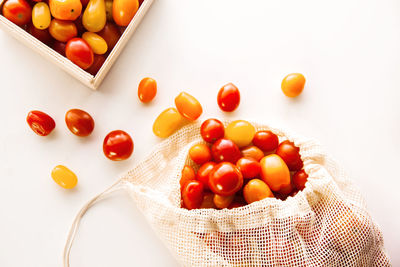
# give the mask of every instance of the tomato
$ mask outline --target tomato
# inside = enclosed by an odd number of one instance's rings
[[[208,119],[202,123],[201,128],[201,135],[202,137],[206,142],[213,143],[219,139],[224,137],[225,133],[225,131],[224,126],[222,122],[216,119]]]
[[[248,179],[257,177],[260,174],[261,170],[261,166],[259,162],[252,158],[249,158],[243,157],[237,161],[236,165],[241,172],[244,178]]]
[[[53,19],[50,24],[49,28],[49,32],[54,39],[61,42],[66,42],[73,38],[77,36],[78,32],[77,31],[76,25],[72,22],[68,21],[64,21],[55,19]]]
[[[82,39],[84,39],[89,45],[92,49],[94,54],[102,55],[106,53],[108,49],[107,44],[103,38],[97,34],[95,33],[90,32],[86,32],[82,35]]]
[[[114,47],[117,43],[121,35],[120,30],[114,24],[110,23],[106,23],[106,24],[103,29],[99,32],[98,33],[106,42],[108,47],[108,51],[110,51],[111,52]]]
[[[243,184],[243,176],[239,170],[236,166],[229,162],[224,162],[217,164],[209,174],[209,186],[211,190],[215,193],[223,196],[227,196],[235,194],[236,192],[240,190]]]
[[[140,82],[138,88],[138,97],[141,102],[146,103],[150,102],[153,100],[157,93],[157,84],[155,80],[147,77],[148,78],[143,78]]]
[[[88,44],[87,43],[87,42],[80,38],[74,38],[69,41],[68,42],[66,46],[66,57],[72,61],[74,63],[83,69],[87,69],[93,64],[94,60],[94,55],[92,50]]]
[[[289,184],[283,187],[281,187],[281,189],[277,192],[280,194],[285,197],[289,195],[294,191],[294,187],[292,183],[289,183]]]
[[[203,164],[211,160],[212,159],[211,152],[208,146],[204,144],[196,144],[190,148],[189,153],[190,158],[196,163],[199,164]]]
[[[297,190],[303,190],[308,179],[308,175],[304,170],[300,170],[293,175],[292,179],[295,186]]]
[[[224,161],[230,162],[235,164],[239,158],[240,160],[241,155],[240,151],[237,145],[232,141],[228,139],[222,138],[221,138],[212,145],[211,151],[214,161],[218,163]]]
[[[32,22],[34,26],[38,29],[39,29],[43,30],[48,28],[51,22],[51,17],[50,10],[47,4],[43,2],[40,2],[34,5],[32,12]]]
[[[215,194],[213,200],[214,203],[217,208],[221,209],[228,208],[233,201],[235,196],[236,195],[224,196],[216,194]]]
[[[260,162],[261,166],[261,176],[265,183],[274,191],[279,191],[283,187],[287,186],[291,182],[290,177],[290,173],[288,168],[284,161],[276,154],[272,154],[264,157]]]
[[[120,26],[128,26],[130,22],[136,13],[139,7],[139,3],[138,0],[114,0],[113,3],[113,18],[116,24]]]
[[[188,210],[200,208],[201,205],[203,201],[204,195],[204,191],[203,184],[198,181],[194,180],[186,183],[182,191],[182,197],[184,205]]]
[[[55,41],[52,47],[54,50],[63,56],[65,56],[65,51],[66,43],[61,42],[57,41]]]
[[[71,109],[66,113],[65,117],[65,121],[68,128],[72,133],[76,135],[81,137],[85,137],[91,134],[94,128],[94,121],[90,114],[82,110],[78,109]]]
[[[257,132],[256,132],[252,141],[254,145],[264,151],[271,151],[275,150],[278,146],[279,145],[279,141],[278,136],[273,133],[270,131],[259,131]]]
[[[161,138],[165,138],[169,136],[182,126],[185,121],[185,120],[175,108],[169,108],[165,110],[155,119],[153,126],[153,133],[157,136]]]
[[[184,117],[189,120],[193,121],[197,119],[202,113],[202,107],[198,100],[191,95],[185,92],[181,92],[175,99],[175,104],[177,109],[181,114]]]
[[[51,176],[56,183],[62,187],[66,189],[71,189],[75,187],[78,181],[76,174],[66,167],[62,165],[55,166],[51,173]]]
[[[241,150],[241,155],[242,153],[243,157],[247,157],[255,159],[256,161],[260,161],[264,156],[264,152],[259,149],[258,147],[254,146],[249,146],[247,147],[246,147]]]
[[[108,21],[112,22],[113,20],[112,10],[113,8],[113,0],[105,0],[106,17],[107,21]]]
[[[104,27],[106,23],[106,16],[105,1],[103,0],[90,0],[83,14],[82,21],[83,24],[87,31],[92,32],[97,32],[101,31]]]
[[[51,44],[52,46],[53,39],[48,30],[49,29],[42,30],[38,29],[31,24],[28,27],[28,32],[33,36],[45,44],[50,46]]]
[[[231,140],[239,147],[243,147],[249,145],[252,141],[255,134],[255,127],[248,122],[243,120],[237,120],[232,122],[226,127],[225,134],[226,138]]]
[[[240,102],[240,93],[237,87],[231,83],[228,83],[221,88],[218,94],[217,101],[220,108],[222,110],[226,112],[231,112],[235,110],[238,106]]]
[[[37,134],[41,136],[46,136],[52,132],[56,125],[55,122],[50,116],[43,112],[34,110],[29,112],[27,118],[27,122],[31,129]]]
[[[213,200],[214,196],[214,194],[210,192],[205,192],[204,195],[202,203],[200,207],[202,209],[213,208],[215,209],[216,207]]]
[[[77,19],[80,15],[82,11],[82,4],[80,0],[49,0],[49,5],[51,13],[52,16],[56,19],[68,21],[73,21]]]
[[[116,130],[109,133],[105,138],[103,144],[103,151],[106,157],[114,161],[118,161],[125,160],[130,157],[132,153],[134,148],[134,144],[129,134],[121,130]]]
[[[106,59],[107,58],[103,55],[96,55],[95,53],[94,58],[94,60],[92,66],[85,70],[94,76],[96,75],[104,63]]]
[[[182,173],[180,181],[181,190],[182,190],[184,185],[189,181],[191,180],[195,180],[196,179],[196,175],[194,170],[191,166],[185,165],[183,169],[182,168]]]
[[[302,93],[306,81],[304,76],[302,74],[298,73],[294,73],[287,75],[283,80],[281,86],[283,92],[286,96],[291,97],[295,97]]]
[[[299,150],[300,149],[293,144],[293,143],[288,140],[286,140],[279,144],[279,145],[276,151],[276,154],[280,156],[285,162],[291,171],[296,171],[301,170],[303,166],[303,162],[300,155]]]
[[[198,170],[196,177],[196,179],[203,183],[205,189],[209,189],[209,175],[210,173],[216,165],[216,164],[217,163],[209,161],[211,162],[204,163]]]
[[[2,10],[2,15],[9,20],[14,23],[20,26],[27,24],[31,21],[32,11],[32,9],[30,5],[24,0],[7,0],[6,2],[5,0]]]
[[[247,203],[250,204],[256,201],[257,201],[270,197],[274,197],[273,193],[265,182],[259,179],[252,179],[244,186],[243,191],[243,195]]]

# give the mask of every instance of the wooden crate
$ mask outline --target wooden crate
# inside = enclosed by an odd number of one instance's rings
[[[30,48],[38,53],[64,70],[90,88],[94,90],[98,88],[112,66],[145,15],[153,2],[153,0],[144,0],[139,9],[130,23],[127,27],[119,40],[96,75],[94,76],[77,66],[68,59],[46,45],[12,22],[7,19],[0,13],[0,28],[7,32]],[[0,10],[2,10],[4,0],[0,0]]]

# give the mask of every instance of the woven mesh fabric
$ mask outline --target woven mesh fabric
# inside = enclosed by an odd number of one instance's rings
[[[192,124],[183,128],[157,146],[150,156],[125,175],[122,179],[135,202],[155,231],[178,260],[185,266],[390,266],[390,262],[384,249],[382,233],[367,212],[365,204],[359,192],[343,171],[322,149],[317,142],[284,131],[253,123],[257,130],[270,130],[279,136],[280,141],[288,139],[299,146],[305,169],[309,176],[305,189],[294,196],[283,201],[275,198],[268,198],[240,208],[219,210],[209,209],[188,210],[180,208],[181,201],[179,180],[183,166],[192,163],[188,157],[188,150],[193,144],[203,142],[200,135],[200,124]]]

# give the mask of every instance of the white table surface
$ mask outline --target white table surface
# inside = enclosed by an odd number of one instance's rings
[[[288,128],[304,135],[318,139],[324,146],[345,168],[365,196],[370,212],[383,231],[386,247],[394,266],[400,265],[400,215],[399,211],[400,113],[399,101],[400,93],[400,5],[398,0],[339,0],[331,2],[317,0],[247,1],[221,0],[217,1],[157,0],[97,92],[92,91],[0,30],[1,123],[0,138],[0,266],[54,267],[62,265],[61,256],[67,232],[76,213],[86,201],[116,181],[119,175],[127,171],[147,154],[154,144],[160,142],[151,132],[153,120],[164,109],[173,105],[175,97],[182,89],[197,97],[203,105],[204,112],[201,119],[210,117],[252,119]],[[177,266],[177,262],[160,241],[127,195],[121,192],[95,206],[84,219],[71,255],[71,266]],[[102,151],[102,142],[105,135],[113,129],[124,129],[132,135],[136,146],[133,156],[125,162],[113,162],[105,158]],[[95,117],[96,127],[92,137],[81,139],[74,136],[65,127],[64,113],[71,108],[83,108]],[[26,114],[33,109],[44,110],[56,120],[56,130],[47,138],[36,136],[25,123]],[[238,110],[228,115],[221,112],[216,103],[217,90],[227,82],[234,82],[241,91],[242,101]],[[303,95],[294,100],[286,98],[280,90],[281,79],[290,72],[303,72],[308,80]],[[68,192],[55,184],[49,175],[56,164],[65,164],[80,177],[77,188]],[[144,76],[154,77],[158,83],[158,93],[154,102],[146,107],[137,100],[137,85]]]

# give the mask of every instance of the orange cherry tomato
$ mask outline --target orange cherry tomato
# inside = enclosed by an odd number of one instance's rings
[[[118,27],[113,24],[114,23],[107,22],[103,29],[99,32],[97,34],[101,36],[106,42],[108,47],[108,50],[110,53],[117,43],[121,35],[121,33]]]
[[[216,164],[217,163],[209,161],[211,162],[204,163],[199,169],[196,176],[196,179],[203,183],[205,189],[209,189],[209,175],[213,169],[216,165]]]
[[[103,142],[103,151],[106,157],[111,160],[115,161],[119,161],[128,159],[131,155],[134,149],[134,144],[129,134],[124,131],[120,130],[116,130],[109,133],[105,138]]]
[[[279,141],[278,136],[273,133],[270,131],[259,131],[257,132],[256,132],[252,141],[254,145],[264,151],[271,151],[275,150],[278,146],[279,145]]]
[[[241,155],[241,153],[237,145],[232,141],[228,139],[224,138],[220,139],[214,143],[211,149],[212,157],[216,163],[225,161],[230,162],[236,164],[236,162],[240,159]]]
[[[92,65],[87,69],[85,70],[94,76],[96,75],[104,63],[106,59],[107,58],[103,55],[100,55],[94,54],[94,60]]]
[[[130,22],[133,18],[137,11],[139,7],[139,1],[137,0],[114,0],[113,3],[113,18],[116,24],[120,26],[128,26]]]
[[[204,195],[204,188],[202,183],[196,180],[194,180],[186,183],[182,191],[182,197],[184,205],[188,210],[200,208],[201,205],[203,201]]]
[[[243,157],[247,157],[255,159],[256,161],[260,161],[264,156],[264,152],[257,147],[255,146],[249,146],[242,149],[241,152],[243,156]]]
[[[220,108],[222,110],[226,112],[231,112],[235,110],[239,105],[240,101],[240,93],[238,89],[234,84],[230,83],[224,85],[220,90],[217,97],[217,101]]]
[[[83,69],[87,69],[93,64],[94,60],[94,55],[92,50],[88,44],[87,43],[87,42],[80,38],[74,38],[69,41],[68,42],[66,46],[66,57],[72,61],[74,63]]]
[[[247,203],[250,204],[256,201],[257,201],[270,197],[274,197],[274,196],[268,185],[263,181],[259,179],[252,179],[244,186],[243,191],[243,195]]]
[[[241,172],[243,176],[243,178],[248,179],[254,178],[258,176],[260,176],[259,175],[261,171],[261,166],[259,162],[252,158],[243,157],[237,161],[236,165]]]
[[[147,103],[153,100],[156,95],[157,91],[157,84],[155,80],[147,77],[148,78],[143,78],[140,82],[138,88],[138,97],[141,102],[146,103]]]
[[[213,143],[219,139],[224,137],[225,133],[225,131],[224,126],[222,122],[216,119],[208,119],[202,123],[201,128],[201,135],[202,137],[206,142]]]
[[[80,0],[49,0],[49,5],[52,16],[57,19],[62,20],[74,21],[75,20],[79,17],[82,11],[82,5]]]
[[[234,195],[238,191],[240,190],[243,184],[243,178],[242,174],[236,166],[229,162],[223,162],[216,165],[210,173],[209,176],[209,186],[212,191],[217,194],[224,196]]]
[[[205,192],[204,194],[203,201],[200,207],[202,209],[213,208],[215,209],[216,207],[214,203],[213,197],[214,199],[214,194],[210,192]]]
[[[287,186],[291,182],[290,177],[290,173],[288,168],[286,164],[282,159],[282,158],[275,154],[270,155],[266,156],[260,161],[261,167],[261,176],[265,183],[274,191],[279,191],[283,187]]]
[[[293,144],[295,143],[288,141],[290,140],[286,140],[279,144],[279,145],[276,151],[276,154],[280,156],[285,162],[290,170],[292,171],[296,171],[301,170],[303,166],[303,162],[300,155],[299,150],[300,149]]]
[[[213,200],[214,203],[217,208],[221,209],[228,208],[234,199],[235,195],[226,196],[222,196],[217,194],[215,194]]]
[[[82,110],[78,109],[71,109],[66,113],[65,117],[65,121],[69,130],[74,134],[80,137],[85,137],[91,134],[95,126],[94,121],[90,114]]]
[[[283,92],[286,96],[291,97],[295,97],[301,94],[304,88],[305,82],[306,82],[305,78],[302,74],[298,73],[294,73],[287,75],[283,80],[281,86]]]
[[[30,5],[24,0],[8,0],[4,2],[2,9],[2,15],[9,20],[14,23],[20,26],[27,24],[32,21],[31,20],[32,14],[32,9]]]
[[[42,136],[46,136],[52,132],[56,125],[54,120],[47,114],[43,112],[34,110],[29,112],[26,120],[31,129],[38,135]]]
[[[181,190],[182,190],[184,185],[189,181],[191,180],[195,180],[196,179],[196,175],[194,170],[191,166],[185,165],[183,169],[182,170],[182,175],[180,181]]]
[[[203,144],[196,144],[190,148],[189,153],[190,158],[196,163],[199,164],[203,164],[211,160],[211,158],[212,158],[210,149],[207,145]]]
[[[181,114],[184,117],[192,121],[197,119],[202,113],[202,107],[198,100],[191,95],[185,92],[181,92],[175,99],[175,104],[177,108],[177,109]]]
[[[293,182],[297,190],[303,190],[308,179],[308,174],[303,170],[301,170],[297,172],[293,175]]]
[[[64,21],[56,19],[53,19],[50,24],[49,29],[49,31],[52,37],[58,41],[62,42],[66,42],[73,38],[77,36],[78,32],[77,31],[76,24],[75,26],[74,22],[68,21]]]

